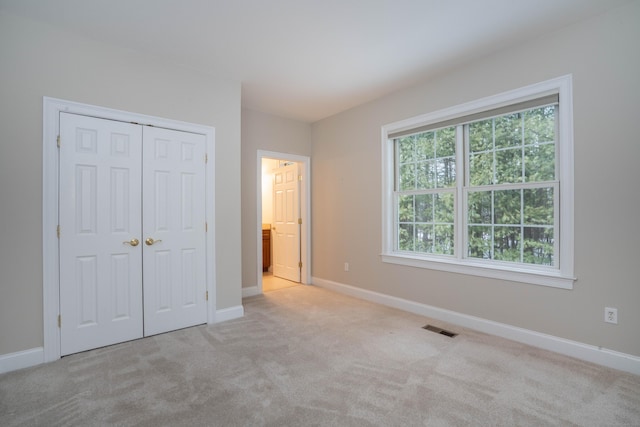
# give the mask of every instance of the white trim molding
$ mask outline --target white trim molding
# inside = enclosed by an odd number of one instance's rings
[[[0,374],[34,366],[44,363],[44,351],[43,346],[31,349],[7,354],[0,355]]]
[[[253,296],[259,295],[263,292],[259,291],[258,286],[251,286],[249,287],[243,287],[242,290],[242,298],[252,297]]]
[[[58,214],[58,180],[59,160],[56,140],[59,133],[59,117],[61,112],[83,115],[112,120],[137,123],[204,135],[206,139],[207,163],[205,183],[206,191],[206,221],[208,225],[206,240],[206,289],[208,293],[207,310],[207,323],[217,323],[218,314],[216,310],[215,233],[215,131],[213,127],[118,110],[47,97],[43,97],[43,248],[43,329],[44,333],[43,362],[49,362],[59,359],[61,355],[60,342],[60,331],[58,327],[59,303],[59,250],[56,230],[59,223]]]
[[[634,374],[640,376],[640,357],[615,351],[526,329],[424,304],[344,284],[316,277],[312,277],[313,285],[333,291],[416,314],[507,339],[529,345],[600,365]]]
[[[239,318],[244,317],[244,309],[242,305],[236,306],[218,310],[216,312],[215,322],[213,323],[218,323]]]

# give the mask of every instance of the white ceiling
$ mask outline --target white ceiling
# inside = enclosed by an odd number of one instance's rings
[[[133,49],[218,76],[242,81],[242,106],[286,117],[312,122],[417,83],[462,63],[595,15],[630,0],[117,0],[0,0],[0,10],[51,24],[96,40]]]

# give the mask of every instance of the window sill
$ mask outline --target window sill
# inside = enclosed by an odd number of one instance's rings
[[[574,277],[562,275],[559,271],[549,271],[507,266],[497,264],[491,265],[481,264],[467,260],[452,260],[444,258],[440,259],[426,259],[421,257],[402,254],[386,253],[381,255],[382,261],[388,263],[469,275],[524,283],[564,289],[573,289]]]

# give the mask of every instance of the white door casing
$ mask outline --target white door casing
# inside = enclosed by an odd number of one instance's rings
[[[145,126],[143,140],[143,224],[144,242],[143,261],[144,283],[144,332],[146,336],[186,327],[206,322],[205,247],[205,137],[201,135]]]
[[[285,159],[298,163],[298,171],[300,178],[300,215],[302,222],[300,229],[300,260],[302,264],[300,278],[300,284],[311,284],[311,211],[311,157],[281,152],[256,150],[256,188],[262,188],[265,177],[263,173],[263,159]],[[262,264],[263,254],[262,248],[263,238],[262,222],[263,224],[262,207],[263,197],[268,196],[262,191],[256,191],[256,225],[254,238],[256,243],[256,261],[258,266]],[[256,288],[248,287],[243,288],[243,297],[253,296],[262,293],[263,272],[261,268],[256,268]],[[268,197],[273,199],[272,187],[269,191]],[[271,170],[269,176],[272,181]]]
[[[65,142],[60,149],[59,207],[60,211],[60,311],[65,315],[61,327],[61,355],[69,354],[142,337],[142,284],[141,207],[140,203],[142,128],[135,125],[60,112],[60,137]]]
[[[274,187],[273,248],[273,275],[296,282],[300,282],[301,277],[300,264],[300,215],[298,167],[297,163],[292,163],[274,170]]]

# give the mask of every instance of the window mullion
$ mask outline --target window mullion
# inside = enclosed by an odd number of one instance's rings
[[[554,231],[553,229],[554,237],[554,251],[555,261],[556,265],[562,265],[562,254],[560,250],[560,233],[561,229],[560,214],[560,186],[558,183],[554,183],[553,187],[554,195]]]
[[[495,186],[496,182],[496,172],[497,174],[496,167],[496,154],[495,133],[495,119],[491,119],[492,127],[492,175],[490,184]]]
[[[495,246],[495,223],[496,225],[495,216],[495,191],[491,190],[491,227],[490,225],[491,233],[491,241],[489,249],[490,257],[491,261],[495,259],[495,252],[494,254]]]
[[[411,137],[413,141],[413,157],[412,161],[414,169],[414,179],[413,188],[416,189],[418,188],[418,167],[417,150],[416,141],[417,137],[418,136],[414,135]],[[414,231],[414,238],[415,236],[415,229]]]
[[[524,121],[525,113],[521,114],[521,126],[520,124],[521,131],[521,154],[520,152],[521,158],[521,181],[522,183],[526,182],[525,177],[525,123],[525,119]]]
[[[458,125],[456,128],[456,165],[460,165],[456,174],[456,191],[455,204],[454,243],[455,247],[454,252],[454,256],[459,259],[463,259],[467,250],[467,219],[465,214],[467,211],[467,206],[466,195],[464,191],[466,185],[468,185],[469,176],[468,171],[469,166],[468,151],[468,125]]]
[[[434,132],[433,144],[432,149],[432,156],[430,162],[430,168],[433,168],[434,179],[433,182],[433,189],[437,191],[438,189],[439,191],[438,184],[437,153],[437,149],[439,137],[439,132]],[[436,204],[436,196],[440,192],[434,192],[431,196],[431,218],[432,220],[430,228],[432,234],[431,247],[431,251],[433,251],[435,236]]]
[[[524,209],[525,211],[524,202],[524,192],[521,188],[520,193],[520,258],[519,262],[524,263],[524,245],[525,241],[524,236],[525,238],[524,225],[525,224],[524,217]]]
[[[519,260],[522,264],[524,261],[524,245],[525,241],[524,222],[524,192],[521,188],[520,193],[520,258]],[[520,155],[521,163],[521,183],[526,183],[525,174],[525,114],[523,113],[520,118],[521,124],[520,123],[521,137],[521,151]]]

